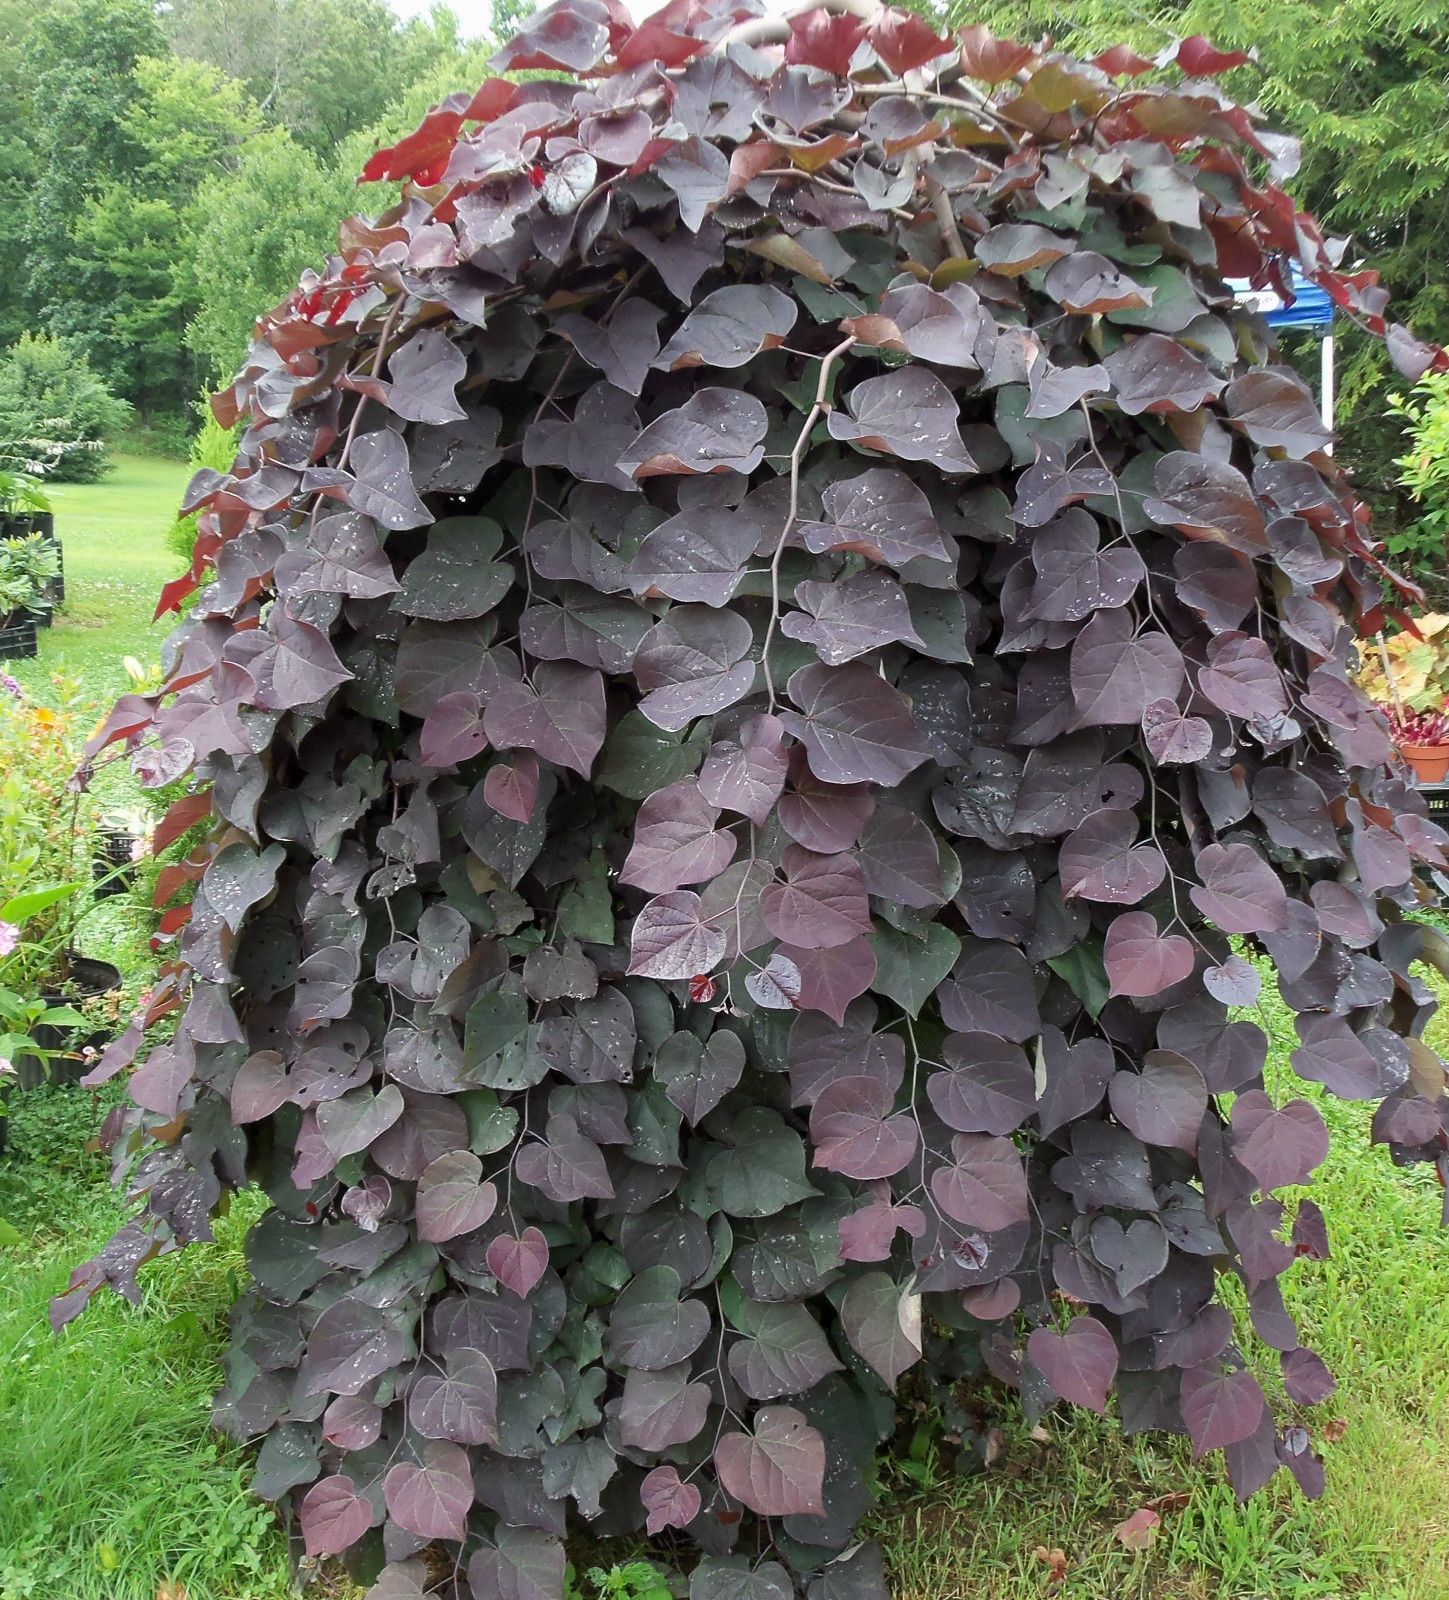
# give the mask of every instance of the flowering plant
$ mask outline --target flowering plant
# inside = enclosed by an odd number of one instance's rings
[[[1390,731],[1398,746],[1420,746],[1433,747],[1449,745],[1449,711],[1418,711],[1402,706],[1393,706],[1385,710]]]

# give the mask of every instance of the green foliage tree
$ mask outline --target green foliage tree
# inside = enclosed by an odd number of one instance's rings
[[[88,364],[82,352],[56,336],[26,334],[0,358],[0,458],[43,461],[51,465],[50,475],[62,481],[92,481],[106,471],[104,443],[125,425],[131,412],[128,403],[115,397]]]
[[[84,348],[112,387],[132,398],[143,412],[175,408],[177,395],[195,387],[196,379],[185,341],[185,326],[196,299],[196,233],[202,213],[197,181],[200,174],[223,172],[235,165],[258,126],[257,114],[243,87],[209,64],[150,56],[137,62],[133,76],[138,93],[118,125],[134,156],[131,171],[114,179],[84,205],[74,225],[67,265],[68,293],[48,313],[49,325]]]
[[[449,10],[404,24],[379,0],[262,0],[244,5],[190,0],[159,8],[149,0],[56,0],[43,6],[0,0],[0,95],[8,110],[0,130],[0,350],[29,329],[45,328],[84,352],[110,387],[131,401],[148,421],[180,417],[197,387],[223,378],[245,348],[251,312],[281,296],[303,266],[322,260],[347,209],[355,177],[378,137],[390,138],[475,70]]]
[[[1089,54],[1124,40],[1147,55],[1155,54],[1172,39],[1202,32],[1220,46],[1255,50],[1259,61],[1224,78],[1231,91],[1258,101],[1276,126],[1293,128],[1303,142],[1302,168],[1290,187],[1297,203],[1316,214],[1327,231],[1349,239],[1348,263],[1368,257],[1410,322],[1432,337],[1449,333],[1449,12],[1442,0],[1279,0],[1272,6],[1241,6],[1233,0],[952,0],[947,15],[954,25],[983,22],[996,31],[1029,38],[1049,33],[1067,50]],[[1344,457],[1388,530],[1414,516],[1395,468],[1402,438],[1389,413],[1388,393],[1396,385],[1380,343],[1344,323],[1341,332],[1340,409]]]
[[[134,106],[136,62],[164,50],[164,40],[149,0],[56,0],[25,13],[18,49],[23,100],[14,109],[23,116],[39,159],[24,205],[24,232],[29,268],[28,296],[32,304],[56,306],[69,299],[71,267],[76,255],[76,229],[86,202],[135,166],[138,153],[128,115]]]
[[[227,0],[178,0],[170,12],[171,35],[177,54],[211,63],[246,86],[271,122],[288,130],[298,143],[325,161],[343,138],[373,121],[398,88],[459,51],[457,24],[451,13],[441,8],[430,18],[401,24],[383,0],[251,0],[243,6]]]

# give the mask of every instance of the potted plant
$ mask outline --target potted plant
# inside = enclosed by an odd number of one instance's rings
[[[36,627],[48,624],[54,604],[48,587],[59,574],[59,562],[53,543],[40,534],[31,534],[0,539],[0,657],[19,658],[34,656],[37,650]]]
[[[1449,774],[1449,711],[1416,711],[1406,707],[1390,707],[1386,710],[1388,724],[1398,750],[1412,769],[1421,784],[1441,784]]]
[[[95,881],[94,892],[98,897],[111,897],[126,893],[134,882],[136,865],[148,853],[148,841],[153,825],[150,815],[140,807],[127,810],[112,810],[103,814],[93,840],[92,868]]]
[[[1449,777],[1449,614],[1430,613],[1412,619],[1411,625],[1390,636],[1381,635],[1366,652],[1357,679],[1359,685],[1384,713],[1395,744],[1422,784],[1437,784]]]
[[[63,552],[54,532],[54,516],[52,505],[41,478],[35,471],[11,467],[0,467],[0,539],[38,535],[46,546],[54,551],[55,571],[46,581],[46,593],[54,607],[64,602]]]

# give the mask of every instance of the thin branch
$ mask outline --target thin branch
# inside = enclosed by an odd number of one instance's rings
[[[854,338],[847,337],[825,354],[822,358],[814,402],[804,421],[790,454],[790,493],[787,514],[772,555],[770,567],[771,589],[771,615],[762,648],[761,661],[769,697],[770,712],[775,712],[778,703],[769,658],[770,650],[780,617],[780,568],[787,540],[798,517],[800,464],[811,433],[820,417],[829,410],[826,394],[834,365],[854,344]]]

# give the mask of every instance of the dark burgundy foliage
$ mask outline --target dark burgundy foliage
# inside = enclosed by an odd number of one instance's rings
[[[756,19],[754,0],[675,0],[636,29],[609,0],[575,0],[534,16],[497,65],[560,74],[454,97],[367,171],[407,182],[394,211],[346,226],[339,253],[268,317],[219,415],[247,423],[233,471],[197,482],[198,560],[161,609],[199,592],[155,696],[128,695],[101,733],[152,782],[194,781],[161,839],[211,814],[211,845],[164,879],[177,958],[148,1006],[154,1042],[108,1135],[142,1210],[55,1304],[62,1325],[104,1284],[133,1297],[144,1260],[202,1237],[225,1190],[258,1182],[274,1203],[254,1231],[217,1420],[260,1446],[258,1491],[296,1497],[305,1550],[387,1570],[375,1594],[420,1593],[426,1543],[452,1540],[460,1590],[560,1600],[571,1519],[599,1534],[684,1529],[702,1549],[695,1597],[883,1596],[878,1554],[852,1546],[898,1386],[938,1397],[965,1434],[954,1386],[987,1371],[1036,1413],[1060,1397],[1220,1449],[1245,1494],[1284,1465],[1315,1493],[1323,1470],[1303,1427],[1280,1433],[1216,1280],[1234,1273],[1295,1401],[1324,1399],[1333,1380],[1283,1312],[1277,1281],[1298,1254],[1327,1254],[1323,1216],[1275,1196],[1308,1180],[1328,1148],[1316,1110],[1266,1093],[1250,952],[1268,956],[1298,1023],[1297,1070],[1337,1093],[1381,1103],[1373,1128],[1401,1161],[1446,1160],[1445,1069],[1421,1039],[1433,1002],[1413,963],[1449,964],[1449,945],[1421,920],[1446,848],[1349,675],[1356,635],[1378,625],[1379,552],[1301,385],[1223,278],[1285,287],[1293,261],[1412,367],[1446,360],[1390,325],[1372,273],[1348,274],[1283,189],[1294,151],[1214,81],[1239,61],[1194,38],[1155,73],[1125,51],[1086,64],[974,28],[947,39],[904,11]],[[93,1076],[120,1072],[140,1050],[139,1026]]]

